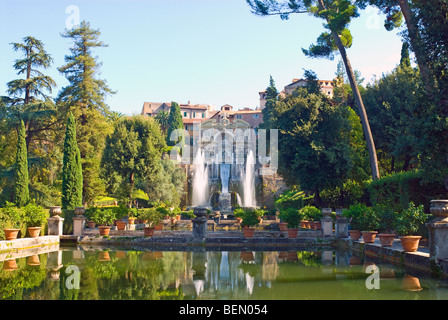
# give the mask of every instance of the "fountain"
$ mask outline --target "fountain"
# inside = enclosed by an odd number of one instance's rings
[[[219,123],[214,120],[207,120],[201,124],[201,135],[205,138],[199,142],[194,165],[192,184],[192,207],[206,207],[221,212],[221,216],[225,219],[228,215],[232,215],[234,206],[238,205],[242,207],[256,207],[256,153],[255,149],[256,141],[255,133],[248,123],[237,118],[230,124],[225,113]],[[212,138],[212,143],[208,143]]]
[[[243,182],[243,192],[244,200],[243,207],[256,207],[255,198],[255,160],[254,155],[252,150],[249,151],[246,162],[246,167],[245,174]]]
[[[209,196],[209,172],[207,164],[205,162],[205,156],[204,151],[199,147],[194,162],[195,167],[193,172],[192,205],[193,207],[197,207],[208,206]]]

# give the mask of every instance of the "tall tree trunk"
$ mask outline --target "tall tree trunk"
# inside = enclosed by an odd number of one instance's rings
[[[363,102],[350,61],[349,60],[345,48],[342,43],[337,32],[331,30],[332,36],[337,46],[340,53],[346,69],[346,71],[355,100],[357,106],[363,129],[369,155],[372,177],[373,180],[377,179],[380,177],[379,173],[377,155],[375,146],[369,123],[365,108]],[[326,10],[323,0],[318,0],[321,10]],[[329,24],[329,20],[327,17],[327,21]]]
[[[426,60],[424,49],[421,45],[421,40],[419,31],[416,23],[415,16],[413,13],[407,0],[398,0],[399,5],[403,15],[407,27],[412,49],[415,55],[422,79],[424,83],[426,91],[431,98],[432,96],[432,92],[435,84],[432,80],[431,72]]]

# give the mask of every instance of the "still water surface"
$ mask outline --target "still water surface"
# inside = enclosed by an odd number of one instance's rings
[[[3,267],[0,271],[0,299],[37,300],[114,300],[127,299],[166,300],[253,300],[340,299],[382,299],[388,300],[415,299],[448,300],[448,283],[395,265],[362,260],[346,252],[321,249],[313,251],[216,251],[196,252],[164,251],[86,251],[73,248],[62,248],[58,251],[3,262]]]

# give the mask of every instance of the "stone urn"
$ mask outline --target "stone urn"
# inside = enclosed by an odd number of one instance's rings
[[[62,207],[60,206],[53,206],[49,207],[49,212],[51,217],[60,216],[62,213]]]
[[[75,210],[74,211],[77,216],[81,216],[84,215],[85,211],[85,208],[83,207],[75,207]]]
[[[435,217],[435,220],[444,221],[448,222],[448,200],[431,200],[430,203],[431,203],[430,210],[431,214]]]

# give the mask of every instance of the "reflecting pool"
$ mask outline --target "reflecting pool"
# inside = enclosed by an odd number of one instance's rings
[[[432,278],[428,275],[394,265],[370,260],[363,260],[349,253],[330,249],[274,251],[172,251],[80,250],[76,248],[61,248],[57,251],[4,261],[0,274],[0,299],[35,300],[125,300],[133,299],[160,300],[243,300],[352,299],[381,299],[386,300],[419,299],[448,300],[448,282]]]

